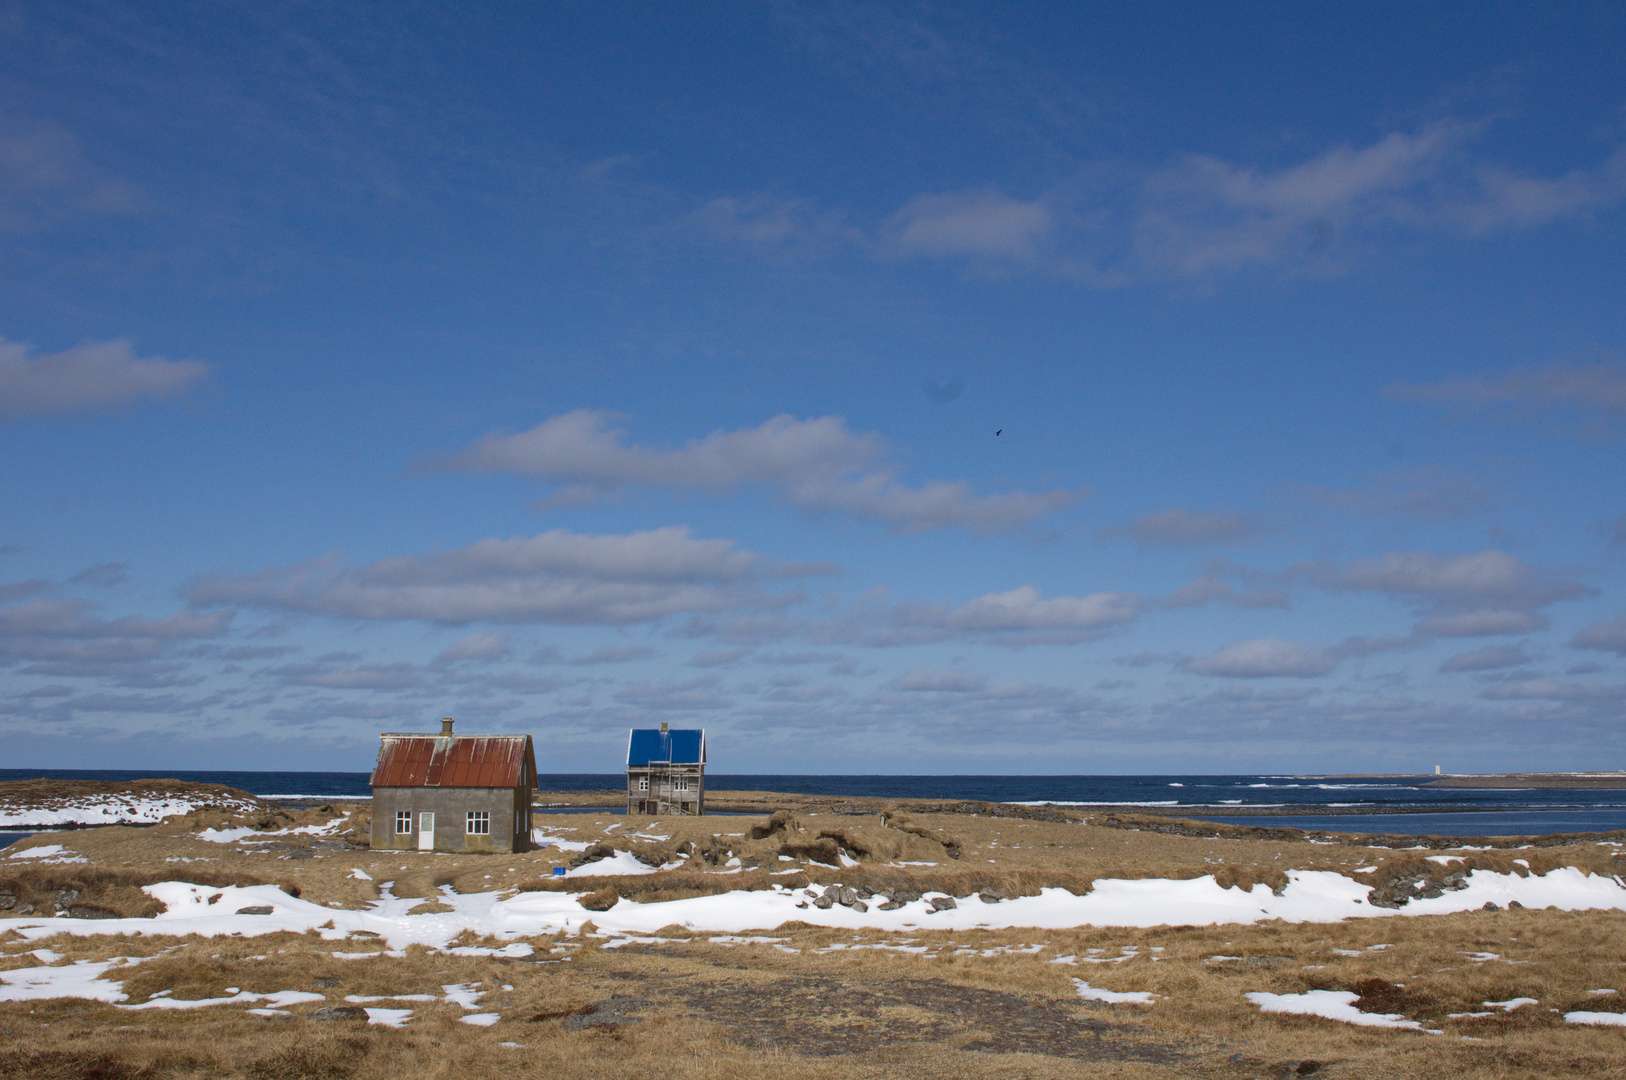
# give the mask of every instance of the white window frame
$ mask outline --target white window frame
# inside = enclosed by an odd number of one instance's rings
[[[490,835],[490,811],[468,811],[466,815],[466,835]]]
[[[397,810],[395,817],[395,836],[411,835],[413,831],[413,812],[409,810]]]
[[[690,781],[687,779],[677,779],[674,783],[675,791],[686,792],[690,789]]]

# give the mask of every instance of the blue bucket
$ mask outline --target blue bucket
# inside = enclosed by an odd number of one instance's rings
[[[562,867],[553,867],[552,871],[552,875],[556,877],[562,877],[566,876],[566,868]]]

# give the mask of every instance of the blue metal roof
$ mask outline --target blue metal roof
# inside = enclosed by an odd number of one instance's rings
[[[628,749],[628,767],[646,766],[652,763],[705,764],[704,729],[675,730],[633,729],[630,733]]]

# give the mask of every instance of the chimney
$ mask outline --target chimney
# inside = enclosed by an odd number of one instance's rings
[[[662,733],[667,733],[669,729],[668,722],[662,721],[660,729]]]
[[[441,722],[442,726],[440,734],[443,737],[450,737],[453,733],[453,718],[443,718]]]

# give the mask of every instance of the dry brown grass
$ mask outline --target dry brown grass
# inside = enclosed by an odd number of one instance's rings
[[[849,1080],[870,1077],[1279,1077],[1290,1063],[1316,1062],[1313,1075],[1333,1077],[1626,1077],[1626,1032],[1564,1024],[1565,1010],[1626,1008],[1626,914],[1514,911],[1355,920],[1344,924],[878,933],[785,923],[770,944],[726,946],[678,926],[657,933],[670,941],[607,948],[608,937],[532,938],[538,962],[454,956],[413,946],[402,957],[338,960],[334,952],[376,952],[377,941],[325,942],[316,934],[213,939],[70,937],[31,942],[0,932],[0,970],[33,965],[29,951],[47,946],[71,960],[149,957],[113,971],[133,1004],[165,989],[177,1000],[221,997],[229,986],[256,993],[315,989],[336,1005],[347,995],[435,994],[435,1002],[378,1002],[415,1009],[407,1029],[302,1019],[260,1019],[235,1006],[134,1013],[74,998],[0,1005],[0,1077],[354,1078],[662,1075],[690,1080],[766,1075]],[[962,812],[830,817],[802,810],[779,824],[731,818],[657,820],[586,814],[537,817],[538,829],[684,867],[639,877],[552,879],[549,869],[573,858],[555,849],[505,856],[306,849],[306,855],[200,841],[197,830],[229,823],[205,814],[147,829],[95,829],[51,838],[92,861],[7,871],[35,898],[77,881],[108,904],[135,904],[141,883],[179,878],[219,885],[280,881],[314,902],[355,908],[377,899],[381,884],[434,910],[445,887],[461,893],[530,889],[605,890],[644,903],[770,885],[846,884],[865,891],[1030,894],[1046,886],[1086,892],[1100,879],[1215,875],[1222,885],[1280,887],[1287,869],[1337,870],[1375,886],[1421,873],[1438,882],[1460,868],[1527,874],[1569,865],[1605,875],[1626,870],[1610,846],[1572,842],[1459,853],[1462,862],[1443,866],[1414,853],[1360,843],[1308,844],[1300,834],[1250,831],[1214,837]],[[1400,1013],[1446,1032],[1438,1037],[1258,1011],[1246,992],[1299,993],[1316,988],[1356,991],[1363,1010]],[[493,1028],[466,1026],[440,989],[448,983],[481,984],[481,1009],[502,1015]],[[1093,1005],[1078,998],[1072,979],[1117,991],[1148,990],[1160,999],[1149,1007]],[[276,829],[339,820],[354,829],[364,809],[266,812]],[[835,867],[810,856],[822,840],[860,865]],[[1480,1003],[1532,996],[1541,1003],[1505,1013]]]
[[[1624,1075],[1626,1033],[1569,1026],[1549,1010],[1610,1007],[1588,989],[1626,989],[1626,917],[1603,913],[1504,912],[1374,920],[1335,925],[914,933],[905,939],[932,949],[927,955],[834,947],[899,942],[904,936],[781,927],[785,952],[771,945],[725,947],[675,927],[661,933],[675,942],[602,949],[602,939],[535,939],[539,954],[565,947],[571,960],[548,964],[450,956],[414,947],[405,957],[356,962],[332,959],[335,946],[308,935],[279,934],[249,941],[114,942],[113,954],[162,953],[130,970],[124,986],[135,1001],[160,988],[178,998],[219,996],[228,985],[258,991],[312,988],[318,978],[341,980],[328,997],[435,994],[449,982],[482,984],[481,1009],[503,1015],[493,1028],[469,1028],[454,1004],[409,1002],[416,1014],[407,1029],[253,1018],[234,1008],[136,1013],[74,1000],[0,1005],[0,1076],[125,1077],[494,1077],[528,1073],[587,1078],[651,1071],[697,1079],[770,1074],[791,1077],[1217,1077],[1275,1076],[1288,1062],[1319,1061],[1327,1077],[1604,1077]],[[1242,996],[1252,990],[1294,994],[1310,989],[1355,990],[1366,1011],[1399,1012],[1446,1030],[1443,1038],[1260,1012]],[[1161,999],[1150,1007],[1092,1005],[1078,1000],[1072,978],[1116,990],[1149,990]],[[566,1024],[619,996],[644,1003],[629,1010],[636,1023]],[[97,940],[63,938],[46,943],[76,959]],[[1134,957],[1121,963],[1050,964],[1060,955],[1115,959],[1133,947]],[[1523,996],[1541,1001],[1505,1014],[1480,1004]],[[1478,1011],[1492,1017],[1451,1019],[1449,1013]],[[1477,960],[1463,953],[1500,953],[1500,960]],[[1263,960],[1258,963],[1211,959],[1221,955]],[[1008,950],[1042,944],[1035,956]]]

